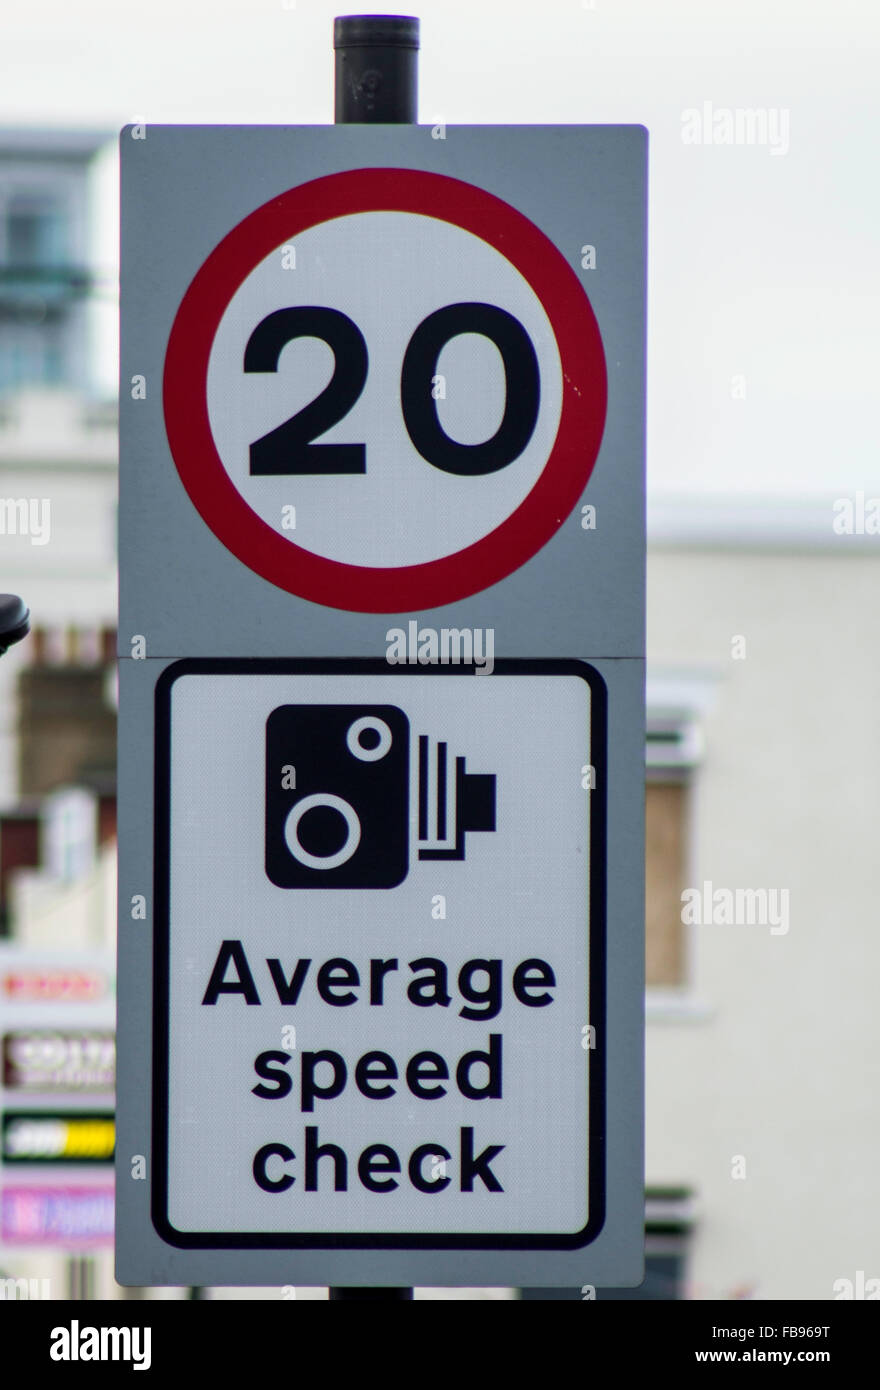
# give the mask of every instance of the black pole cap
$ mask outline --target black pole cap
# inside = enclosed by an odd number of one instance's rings
[[[23,639],[30,631],[30,613],[22,599],[16,595],[8,594],[0,594],[0,656],[12,645]]]
[[[415,17],[378,15],[352,15],[339,17],[334,20],[334,48],[370,46],[397,47],[419,50],[419,19]]]

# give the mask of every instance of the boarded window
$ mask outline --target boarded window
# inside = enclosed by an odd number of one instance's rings
[[[686,968],[684,930],[681,920],[681,894],[684,887],[686,810],[688,789],[685,780],[650,780],[646,787],[646,982],[649,987],[676,987],[686,983]]]

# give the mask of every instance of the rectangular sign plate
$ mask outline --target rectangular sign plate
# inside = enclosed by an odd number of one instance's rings
[[[117,1278],[124,1284],[626,1285],[639,1282],[643,1265],[644,465],[647,137],[641,126],[138,126],[122,131],[118,1070],[117,1105]]]
[[[647,137],[641,126],[448,126],[439,140],[429,126],[183,127],[128,126],[120,136],[122,199],[120,437],[120,656],[125,657],[383,656],[387,631],[420,616],[422,625],[494,632],[496,654],[511,657],[644,656],[644,454]]]
[[[590,1027],[603,1031],[604,791],[584,786],[586,762],[605,785],[605,689],[596,671],[578,663],[503,663],[491,679],[358,668],[358,664],[183,662],[168,667],[158,689],[158,858],[155,1016],[154,1220],[167,1241],[184,1246],[582,1247],[602,1228],[603,1058],[590,1047]]]

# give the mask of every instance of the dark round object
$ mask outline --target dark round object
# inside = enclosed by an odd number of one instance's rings
[[[332,806],[312,806],[303,816],[298,829],[298,840],[303,849],[309,854],[322,859],[337,854],[347,842],[349,835],[348,825],[339,810]]]
[[[23,639],[30,631],[30,613],[22,599],[16,595],[8,594],[0,594],[0,654],[4,653],[10,646]]]

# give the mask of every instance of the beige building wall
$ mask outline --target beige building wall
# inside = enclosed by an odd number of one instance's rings
[[[696,1191],[697,1213],[689,1270],[691,1298],[832,1299],[836,1279],[880,1275],[880,1213],[875,1198],[880,1126],[880,912],[878,908],[880,806],[880,538],[833,537],[829,523],[815,545],[746,548],[729,540],[655,545],[649,553],[649,670],[689,669],[714,678],[714,700],[703,722],[705,749],[692,786],[685,883],[697,887],[788,890],[787,931],[777,909],[777,925],[696,923],[686,930],[688,984],[677,993],[649,996],[647,1040],[647,1183],[691,1183]]]

